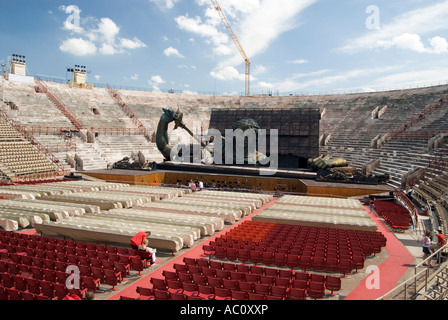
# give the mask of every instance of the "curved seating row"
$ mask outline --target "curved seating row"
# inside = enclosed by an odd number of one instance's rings
[[[232,261],[249,262],[256,264],[274,265],[278,267],[286,266],[292,268],[313,269],[319,271],[339,272],[345,275],[355,270],[363,269],[366,257],[380,253],[382,248],[386,246],[386,238],[378,232],[361,231],[301,226],[265,224],[271,227],[270,231],[261,239],[253,241],[246,237],[254,222],[248,221],[240,226],[213,240],[203,246],[204,253],[219,259],[227,259]],[[260,222],[256,222],[253,228],[260,228]]]
[[[389,226],[396,230],[407,230],[412,224],[412,219],[407,209],[395,202],[388,201],[384,201],[376,200],[374,204],[375,211],[389,224]]]
[[[149,261],[140,258],[136,250],[128,248],[97,244],[40,236],[31,236],[12,232],[2,231],[0,235],[0,300],[42,300],[61,299],[70,294],[75,294],[81,297],[88,290],[96,291],[101,289],[101,284],[107,284],[111,286],[111,290],[115,290],[115,286],[126,280],[132,270],[137,271],[139,275],[149,266]],[[70,283],[78,284],[77,289],[67,290],[66,280],[73,271],[75,278]]]
[[[260,300],[280,300],[299,299],[304,300],[308,297],[315,299],[323,298],[328,291],[334,292],[341,290],[341,277],[306,272],[230,263],[204,259],[184,258],[184,263],[174,264],[172,272],[166,269],[163,273],[163,278],[151,278],[152,288],[137,287],[137,292],[146,299],[163,300],[197,300],[244,300],[250,300],[256,298]]]

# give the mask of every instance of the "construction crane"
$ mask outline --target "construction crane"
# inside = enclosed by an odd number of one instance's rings
[[[238,38],[233,31],[226,17],[219,4],[216,0],[211,0],[212,3],[214,7],[217,11],[230,35],[237,47],[242,56],[245,61],[245,92],[246,96],[250,95],[250,61],[241,44]]]

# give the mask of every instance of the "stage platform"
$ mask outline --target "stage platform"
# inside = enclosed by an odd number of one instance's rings
[[[314,196],[339,197],[353,197],[391,193],[394,189],[388,185],[374,185],[320,182],[316,181],[316,172],[306,171],[278,170],[275,175],[260,175],[259,168],[229,167],[225,166],[185,165],[162,164],[154,171],[117,169],[88,171],[80,172],[86,176],[111,182],[119,182],[134,185],[170,185],[187,186],[190,180],[201,181],[207,186],[219,189],[226,189],[262,192],[278,192],[286,194],[296,194]]]

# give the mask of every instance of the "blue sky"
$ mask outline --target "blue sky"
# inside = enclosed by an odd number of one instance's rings
[[[218,0],[251,62],[251,93],[295,94],[369,91],[446,83],[448,79],[448,1],[418,0]],[[26,55],[29,75],[47,75],[69,80],[66,68],[84,64],[90,72],[88,82],[142,88],[155,91],[166,91],[172,88],[178,92],[197,93],[244,94],[244,61],[209,0],[98,0],[90,1],[11,0],[2,2],[0,13],[0,61],[5,64],[13,53]]]

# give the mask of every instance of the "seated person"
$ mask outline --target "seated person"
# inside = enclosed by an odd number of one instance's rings
[[[142,259],[146,259],[150,258],[151,264],[151,265],[155,263],[156,259],[156,249],[155,249],[148,247],[149,240],[145,239],[142,244],[138,247],[139,254]]]
[[[142,244],[145,239],[150,236],[151,232],[149,231],[145,232],[138,232],[131,240],[130,244],[132,248],[133,249],[138,250],[138,247]]]

